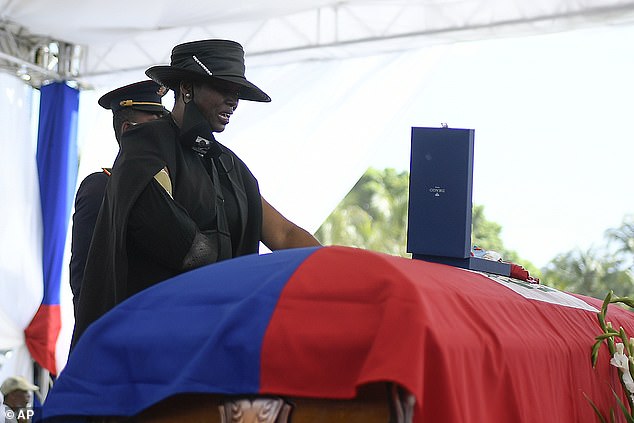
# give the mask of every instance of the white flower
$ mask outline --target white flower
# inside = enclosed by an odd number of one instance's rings
[[[634,393],[634,380],[631,375],[629,371],[629,370],[625,371],[624,370],[622,377],[624,382],[627,389],[630,393]]]
[[[619,342],[617,343],[615,343],[616,353],[623,355],[624,353],[624,344]]]
[[[624,353],[624,343],[615,343],[615,348],[616,350],[613,357],[610,361],[610,365],[611,364],[621,369],[629,369],[629,362],[628,357]]]
[[[624,353],[624,347],[623,343],[616,343],[615,346],[616,350],[613,357],[610,361],[610,364],[620,369],[622,374],[622,379],[629,393],[634,393],[634,380],[631,375],[629,369],[629,361],[628,357]]]

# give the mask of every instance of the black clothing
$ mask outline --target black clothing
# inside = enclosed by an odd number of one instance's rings
[[[75,210],[73,216],[71,248],[71,256],[69,268],[70,272],[70,284],[73,295],[73,303],[75,316],[77,315],[78,305],[83,275],[89,248],[98,213],[102,202],[108,178],[107,174],[103,172],[97,172],[89,175],[83,180],[78,189],[75,200]]]
[[[142,289],[195,267],[228,258],[257,252],[261,238],[262,216],[261,200],[257,181],[243,162],[229,149],[213,141],[215,151],[234,165],[227,171],[225,183],[232,186],[222,189],[222,180],[217,173],[226,171],[222,163],[208,155],[202,156],[180,139],[182,135],[170,116],[133,127],[122,136],[120,152],[115,162],[97,222],[86,266],[72,346],[90,324],[115,305]],[[238,225],[228,223],[224,205],[224,196],[231,197],[238,211],[237,217]],[[167,169],[173,192],[173,198],[153,177],[163,168]],[[240,228],[239,234],[229,233],[230,227]],[[214,140],[210,131],[207,136]]]
[[[220,182],[222,189],[224,200],[224,206],[227,218],[228,228],[231,235],[232,255],[236,255],[235,247],[239,244],[240,224],[238,206],[237,202],[233,193],[229,179],[225,174],[220,174]]]

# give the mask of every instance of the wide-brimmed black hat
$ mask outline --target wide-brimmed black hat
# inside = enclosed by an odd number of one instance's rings
[[[131,84],[118,88],[107,93],[98,100],[98,104],[106,109],[111,109],[113,113],[126,108],[150,112],[165,112],[166,110],[161,102],[162,98],[167,92],[167,88],[151,80],[147,80]]]
[[[270,102],[271,98],[259,88],[245,78],[244,50],[239,43],[228,40],[211,39],[185,43],[175,46],[172,51],[170,66],[155,66],[146,70],[145,74],[155,81],[172,89],[177,89],[180,81],[191,80],[203,80],[216,78],[241,85],[238,95],[239,99],[263,102]]]

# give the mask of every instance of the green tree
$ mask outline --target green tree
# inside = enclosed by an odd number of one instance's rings
[[[393,169],[386,169],[382,171],[370,168],[360,179],[318,230],[315,235],[323,244],[347,245],[397,255],[406,256],[406,234],[409,178],[407,172],[398,172]]]
[[[544,279],[548,284],[567,291],[579,293],[599,298],[604,298],[608,291],[613,290],[617,295],[622,296],[634,295],[634,216],[630,215],[625,217],[621,225],[617,228],[611,228],[606,231],[606,245],[582,251],[578,249],[558,255],[546,267],[544,271]]]
[[[501,225],[486,218],[483,205],[474,205],[472,212],[472,245],[475,245],[486,250],[492,250],[500,253],[504,261],[516,263],[521,265],[528,270],[531,275],[535,277],[541,278],[541,272],[534,264],[527,260],[521,258],[516,251],[505,248],[501,235],[502,229]]]
[[[620,296],[634,295],[634,282],[630,271],[623,270],[623,260],[614,256],[606,254],[595,248],[591,248],[584,251],[578,249],[558,255],[547,265],[543,273],[543,280],[549,285],[565,291],[578,293],[598,298],[604,298],[608,291],[612,290]]]
[[[484,206],[480,205],[474,205],[472,212],[472,244],[487,250],[491,250],[499,252],[504,257],[505,250],[501,236],[502,227],[498,223],[487,220],[484,211]]]
[[[606,232],[606,237],[608,241],[608,247],[615,247],[614,254],[623,261],[624,265],[634,272],[634,215],[626,215],[623,220],[622,224],[618,228],[608,229]]]

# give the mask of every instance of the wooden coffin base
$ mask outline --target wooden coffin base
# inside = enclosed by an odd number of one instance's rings
[[[356,397],[348,400],[311,398],[252,396],[233,396],[206,394],[184,394],[171,397],[145,410],[137,416],[123,418],[117,417],[101,418],[92,418],[93,423],[170,423],[174,422],[191,423],[344,423],[412,423],[414,400],[412,396],[395,385],[387,383],[372,383],[360,388]]]

